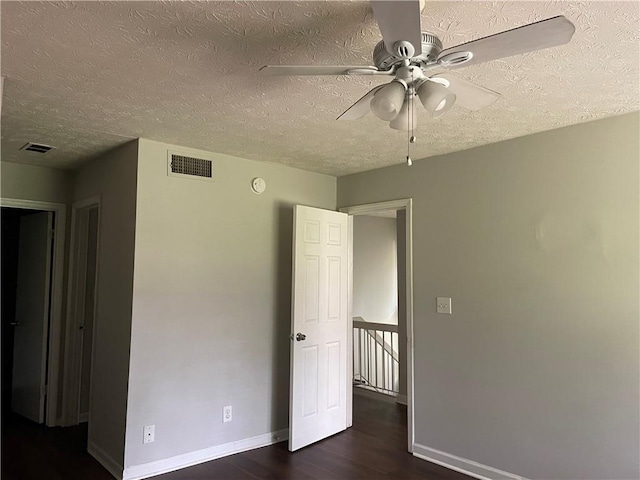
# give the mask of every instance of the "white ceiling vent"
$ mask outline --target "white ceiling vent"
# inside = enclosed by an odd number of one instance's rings
[[[55,147],[50,146],[42,144],[32,143],[34,142],[29,142],[19,149],[21,150],[30,151],[39,153],[43,154],[46,153]]]
[[[168,174],[174,176],[188,177],[208,180],[212,180],[212,161],[205,159],[187,156],[175,153],[169,152],[168,161]]]

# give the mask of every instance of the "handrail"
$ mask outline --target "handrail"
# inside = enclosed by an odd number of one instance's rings
[[[369,330],[375,330],[393,332],[398,333],[398,325],[369,322],[362,319],[362,317],[353,317],[353,328],[359,328]]]

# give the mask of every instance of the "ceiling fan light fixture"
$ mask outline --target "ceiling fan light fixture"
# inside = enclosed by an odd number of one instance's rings
[[[370,104],[371,110],[379,119],[386,121],[392,121],[398,116],[402,108],[404,101],[407,86],[402,82],[394,80],[376,92]]]
[[[424,107],[433,118],[438,118],[451,109],[455,102],[456,98],[455,94],[451,93],[447,88],[440,83],[429,80],[427,80],[418,88],[417,93],[420,100]]]
[[[403,104],[398,115],[389,123],[390,128],[397,130],[404,131],[412,130],[416,128],[418,119],[417,110],[415,107],[415,100],[413,95],[407,97],[406,101]]]

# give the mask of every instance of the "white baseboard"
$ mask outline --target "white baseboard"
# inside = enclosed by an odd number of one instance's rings
[[[398,403],[407,406],[408,404],[408,400],[406,395],[398,395],[396,398],[396,403]]]
[[[241,452],[274,444],[288,439],[288,430],[281,430],[212,447],[144,464],[127,467],[124,468],[123,480],[139,480],[177,470],[223,457]]]
[[[106,470],[118,480],[123,480],[123,470],[122,466],[99,447],[95,443],[89,442],[87,448],[88,453],[98,461]]]
[[[460,457],[428,447],[418,444],[414,444],[413,449],[413,455],[422,459],[481,480],[526,480],[524,477],[510,473]]]

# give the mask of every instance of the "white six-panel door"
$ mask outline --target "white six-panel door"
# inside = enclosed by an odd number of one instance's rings
[[[293,451],[347,429],[347,378],[348,252],[347,214],[301,206],[296,206],[294,212],[292,333],[291,348],[289,450]]]

